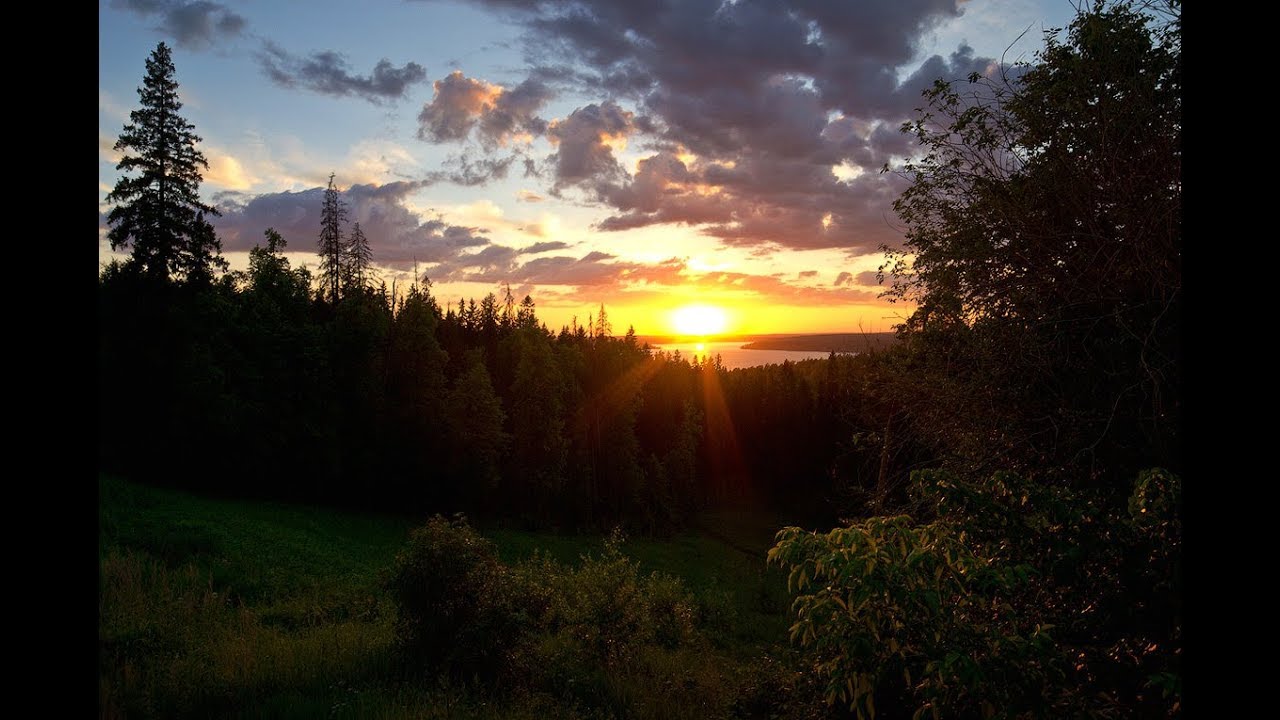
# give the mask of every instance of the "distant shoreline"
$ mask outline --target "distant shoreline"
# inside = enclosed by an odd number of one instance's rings
[[[799,335],[758,339],[743,345],[742,349],[765,350],[848,352],[863,352],[888,349],[896,340],[896,334],[891,332],[883,333],[848,333]]]
[[[750,350],[773,350],[847,353],[886,349],[896,342],[896,333],[890,332],[873,333],[840,333],[787,335],[781,334],[727,335],[704,338],[677,336],[640,336],[636,340],[653,345],[663,345],[708,342],[741,342],[740,348]]]

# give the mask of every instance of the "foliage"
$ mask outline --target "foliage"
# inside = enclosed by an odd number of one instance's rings
[[[464,678],[476,675],[491,677],[506,669],[516,645],[529,630],[530,620],[520,616],[508,571],[498,561],[494,545],[460,520],[449,521],[437,515],[411,533],[408,544],[398,555],[388,586],[397,608],[396,635],[400,648],[432,669],[441,668]]]
[[[105,199],[114,206],[108,215],[108,238],[113,250],[130,247],[130,258],[125,268],[165,281],[171,277],[208,283],[212,278],[214,269],[225,269],[227,265],[220,255],[221,244],[204,215],[217,215],[219,211],[199,200],[200,168],[208,169],[207,160],[195,145],[202,140],[179,112],[182,107],[170,48],[161,41],[147,60],[143,85],[137,89],[142,107],[132,112],[113,149],[124,151],[116,169],[135,174],[122,176]]]
[[[1113,502],[1100,494],[1068,491],[1002,472],[977,483],[940,470],[914,473],[913,492],[928,522],[907,516],[875,517],[819,534],[792,527],[780,531],[768,559],[789,569],[788,587],[794,592],[792,637],[811,652],[817,671],[827,679],[826,699],[848,703],[860,717],[874,717],[877,703],[900,712],[966,717],[1083,716],[1121,710],[1176,714],[1179,707],[1179,690],[1163,697],[1143,687],[1177,675],[1180,652],[1180,535],[1172,516],[1181,496],[1179,478],[1160,469],[1142,473],[1127,503]]]
[[[1079,13],[1063,36],[1053,29],[1035,62],[1016,66],[995,77],[971,76],[968,82],[938,82],[926,95],[929,109],[905,127],[923,151],[902,169],[911,184],[893,206],[908,228],[905,247],[890,252],[882,272],[895,278],[888,297],[910,300],[918,306],[902,328],[914,347],[908,371],[919,378],[920,398],[906,398],[922,425],[976,465],[993,450],[1006,453],[1002,466],[1079,469],[1092,476],[1123,478],[1150,464],[1177,465],[1181,268],[1181,80],[1179,3],[1171,3],[1171,16],[1154,15],[1150,4],[1103,3]]]
[[[637,342],[633,333],[621,338],[589,334],[584,326],[554,334],[538,321],[532,300],[501,307],[494,297],[441,309],[425,277],[408,288],[353,288],[336,303],[312,293],[312,273],[289,265],[286,239],[269,227],[260,246],[250,250],[249,267],[207,285],[155,286],[111,264],[99,278],[100,449],[103,469],[174,486],[411,512],[466,512],[475,517],[516,519],[525,526],[601,530],[620,524],[635,532],[667,535],[686,527],[699,509],[746,498],[830,513],[823,505],[843,404],[819,399],[819,389],[841,395],[868,384],[866,358],[832,359],[844,369],[831,381],[823,380],[823,361],[732,371],[664,356]],[[209,442],[237,450],[189,463]]]
[[[478,355],[472,354],[469,366],[455,381],[445,400],[446,413],[450,420],[449,432],[450,466],[462,492],[471,499],[469,505],[476,506],[483,498],[492,496],[497,491],[500,462],[510,440],[502,427],[506,416],[500,398],[496,395],[489,375]]]
[[[399,608],[396,626],[398,645],[462,680],[483,680],[487,686],[512,693],[538,693],[559,699],[561,706],[599,711],[609,716],[662,717],[725,716],[733,690],[719,670],[705,663],[710,648],[704,630],[707,613],[703,598],[691,593],[680,578],[664,573],[640,571],[640,563],[624,554],[622,536],[616,533],[606,540],[602,552],[581,554],[576,564],[563,563],[540,551],[510,566],[496,562],[495,549],[464,522],[434,518],[413,533],[389,582]]]

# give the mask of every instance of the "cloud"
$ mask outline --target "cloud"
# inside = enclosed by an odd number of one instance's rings
[[[450,224],[441,217],[423,219],[405,206],[405,199],[424,185],[418,182],[395,182],[382,185],[358,184],[341,190],[341,198],[348,206],[348,222],[359,222],[369,241],[375,264],[403,268],[416,262],[427,264],[450,262],[467,250],[490,245],[484,229]],[[317,187],[298,192],[268,193],[250,197],[225,192],[215,198],[223,215],[213,221],[227,251],[245,251],[258,243],[264,230],[272,226],[284,236],[291,251],[304,252],[315,248],[318,238],[324,188]]]
[[[253,186],[259,179],[246,170],[242,164],[236,157],[217,149],[209,148],[205,153],[209,165],[207,171],[203,173],[203,180],[211,185],[230,190],[246,190]]]
[[[493,180],[500,180],[505,178],[511,165],[520,156],[517,152],[505,157],[488,157],[476,158],[466,153],[447,158],[442,164],[445,169],[430,171],[424,180],[426,184],[446,182],[469,187],[483,185]]]
[[[368,76],[352,74],[344,55],[334,51],[322,51],[303,57],[293,54],[267,40],[256,55],[262,70],[275,84],[288,88],[301,88],[336,97],[359,97],[374,103],[393,101],[403,97],[411,86],[426,79],[426,71],[422,66],[410,61],[398,69],[386,58],[379,61]]]
[[[138,16],[158,18],[159,24],[155,29],[173,38],[177,45],[194,50],[207,49],[217,42],[239,36],[247,25],[246,19],[220,3],[198,0],[187,2],[180,0],[113,0],[112,6],[132,12]]]
[[[634,300],[668,298],[672,288],[683,288],[695,292],[755,299],[784,304],[821,306],[878,302],[875,293],[849,287],[833,288],[791,285],[776,276],[720,271],[701,273],[693,271],[685,260],[673,257],[654,263],[629,261],[598,251],[579,257],[565,255],[535,258],[521,263],[519,256],[528,253],[497,246],[490,246],[477,253],[462,255],[430,272],[433,278],[480,283],[509,283],[530,288],[538,286],[540,295],[547,296],[546,288],[553,288],[551,295],[564,300],[597,300],[603,295]]]
[[[427,185],[419,181],[381,184],[356,184],[340,190],[351,225],[358,221],[368,237],[376,266],[401,271],[414,267],[436,282],[508,283],[526,293],[535,288],[552,288],[557,297],[601,297],[601,292],[633,299],[679,287],[717,295],[759,299],[791,305],[826,305],[876,302],[875,294],[845,282],[834,288],[790,285],[781,275],[761,275],[720,270],[696,271],[686,259],[674,257],[656,262],[639,262],[597,250],[578,256],[558,253],[571,247],[563,241],[538,242],[519,248],[493,242],[483,224],[507,222],[482,204],[452,212],[461,222],[451,221],[442,215],[426,216],[409,208],[409,199]],[[324,188],[316,187],[301,191],[254,195],[223,190],[214,197],[223,214],[213,219],[227,252],[244,251],[259,243],[265,229],[272,226],[284,236],[291,252],[307,252],[316,249]]]
[[[877,276],[877,272],[873,271],[865,271],[857,274],[855,278],[857,284],[863,286],[877,286],[881,284]]]
[[[854,256],[901,244],[902,236],[890,204],[907,185],[903,178],[879,170],[914,153],[913,140],[897,130],[922,102],[921,92],[938,79],[999,72],[999,64],[963,45],[948,56],[918,57],[922,37],[963,12],[957,0],[868,0],[846,3],[812,0],[786,2],[681,2],[666,0],[481,0],[481,4],[521,25],[530,78],[556,90],[605,97],[547,125],[547,138],[557,146],[547,163],[553,195],[574,186],[613,211],[595,226],[608,232],[664,224],[690,224],[727,245],[763,250],[837,248]],[[617,157],[628,140],[649,151],[630,177]]]
[[[476,124],[480,115],[489,107],[501,92],[501,88],[481,80],[466,78],[461,71],[455,71],[443,79],[434,82],[434,96],[432,102],[425,105],[418,118],[420,124],[418,135],[420,139],[441,142],[465,139]]]
[[[539,242],[529,246],[520,250],[521,254],[529,254],[529,255],[568,248],[569,244],[559,241],[549,241],[545,242]]]
[[[115,148],[116,140],[109,137],[99,132],[98,143],[98,155],[100,161],[107,162],[114,166],[120,162],[123,157],[123,153]]]
[[[522,202],[535,203],[542,202],[546,199],[544,197],[532,191],[526,189],[522,189],[517,192],[516,197],[517,200]]]
[[[496,103],[481,116],[479,126],[482,140],[491,144],[504,144],[510,139],[522,133],[537,137],[546,131],[547,122],[535,114],[553,97],[550,89],[542,83],[530,77],[511,90],[504,90],[497,96]]]
[[[845,271],[839,273],[833,285],[837,287],[851,285],[853,284],[853,275],[849,272]]]
[[[553,190],[557,192],[570,185],[595,183],[622,178],[626,175],[613,153],[615,147],[624,148],[627,136],[634,130],[633,113],[625,110],[611,100],[600,104],[591,104],[577,109],[564,120],[552,121],[547,130],[548,137],[558,148],[550,159],[553,165],[555,181]]]
[[[483,80],[467,77],[460,71],[456,71],[435,82],[433,101],[424,105],[419,115],[418,139],[439,143],[466,140],[475,129],[482,144],[489,148],[505,145],[517,137],[526,136],[530,139],[545,132],[547,123],[536,114],[553,97],[550,88],[539,80],[530,78],[510,90]]]
[[[807,270],[805,271],[800,271],[798,274],[798,278],[802,279],[815,277],[818,275],[818,271],[814,270]]]

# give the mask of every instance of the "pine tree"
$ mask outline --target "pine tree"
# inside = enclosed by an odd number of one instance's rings
[[[114,148],[125,152],[116,169],[137,174],[120,177],[106,201],[115,205],[108,216],[108,238],[114,251],[131,245],[130,269],[165,280],[174,275],[182,279],[211,278],[214,267],[225,270],[228,264],[220,255],[221,245],[211,225],[204,220],[204,215],[220,215],[216,209],[199,200],[200,168],[208,169],[207,159],[195,146],[202,139],[193,132],[194,127],[179,114],[181,107],[170,48],[161,41],[146,62],[146,76],[138,92],[142,107],[130,113],[130,122],[124,126]]]
[[[333,182],[334,174],[331,173],[323,202],[321,220],[322,227],[319,239],[321,297],[327,294],[330,301],[336,303],[341,296],[344,264],[344,246],[341,224],[346,220],[346,209]]]
[[[537,328],[538,324],[536,316],[535,303],[530,295],[526,295],[520,304],[517,314],[516,325],[521,328]]]
[[[516,301],[508,283],[504,283],[503,309],[501,319],[501,324],[503,328],[508,329],[515,327],[516,323],[515,309]]]
[[[611,323],[608,319],[607,312],[603,303],[602,303],[598,314],[595,320],[594,332],[594,336],[599,337],[611,337],[612,333],[612,327]]]
[[[343,296],[349,295],[353,291],[359,291],[366,287],[369,279],[368,274],[371,263],[372,253],[367,240],[358,221],[354,225],[341,260],[343,268]]]

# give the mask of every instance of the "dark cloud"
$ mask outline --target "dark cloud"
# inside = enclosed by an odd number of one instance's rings
[[[802,279],[815,277],[818,275],[818,271],[814,270],[808,270],[804,271],[800,271],[797,277]]]
[[[890,204],[906,185],[900,177],[878,171],[912,153],[912,140],[898,129],[922,102],[921,93],[936,79],[995,73],[998,65],[963,46],[949,56],[918,57],[919,40],[936,26],[962,14],[958,0],[861,0],[857,2],[746,0],[480,0],[482,4],[526,26],[524,41],[531,77],[549,87],[610,98],[581,108],[548,126],[548,137],[559,145],[548,162],[554,193],[576,185],[615,211],[596,225],[600,230],[620,230],[666,223],[694,224],[728,244],[757,248],[840,248],[852,255],[877,252],[882,244],[898,245],[902,238]],[[623,138],[655,150],[629,178],[606,139]],[[902,68],[923,61],[920,67],[900,82]]]
[[[613,257],[600,253],[590,253],[584,257],[556,256],[535,258],[517,267],[509,267],[499,271],[487,270],[467,274],[466,279],[474,281],[497,282],[505,281],[538,285],[598,286],[616,284],[619,273],[631,264],[605,262]]]
[[[857,284],[863,286],[876,286],[880,285],[877,272],[873,271],[865,271],[857,274],[855,279]]]
[[[465,77],[461,71],[455,71],[443,79],[434,82],[434,96],[432,101],[424,106],[419,116],[420,127],[418,133],[420,139],[441,142],[464,139],[468,136],[480,116],[501,91],[501,88],[477,79]]]
[[[537,258],[521,264],[513,263],[510,249],[492,246],[474,255],[461,256],[446,274],[450,279],[487,283],[509,283],[523,287],[556,288],[549,294],[564,300],[599,300],[604,294],[617,299],[626,298],[632,301],[667,297],[672,286],[692,286],[707,290],[727,291],[793,305],[826,305],[877,302],[875,293],[849,287],[836,288],[793,286],[777,276],[730,272],[715,272],[699,275],[690,271],[685,261],[679,258],[671,258],[651,264],[622,261],[607,253],[593,252],[582,257],[560,256]]]
[[[560,241],[549,241],[545,242],[539,242],[521,249],[520,253],[529,255],[556,250],[566,249],[570,246],[568,244]]]
[[[548,136],[558,147],[551,159],[554,169],[555,183],[553,189],[557,192],[571,185],[596,183],[622,179],[627,173],[618,163],[610,142],[625,141],[634,129],[633,122],[634,114],[623,109],[611,100],[601,104],[591,104],[576,110],[565,119],[550,123],[547,132]]]
[[[553,97],[550,88],[537,78],[530,78],[510,90],[476,78],[468,78],[460,71],[455,71],[443,79],[434,82],[434,99],[425,105],[419,115],[418,138],[438,143],[465,140],[475,128],[481,143],[488,148],[504,145],[520,134],[539,135],[545,132],[547,123],[536,114]]]
[[[354,185],[341,191],[351,223],[359,222],[370,242],[375,265],[401,271],[417,266],[419,272],[438,282],[510,283],[526,293],[537,287],[558,287],[561,295],[617,293],[634,298],[647,292],[658,292],[674,286],[693,286],[744,293],[792,304],[824,304],[874,301],[874,294],[849,287],[835,289],[791,286],[782,277],[731,272],[691,273],[684,259],[674,257],[655,263],[631,262],[599,250],[579,256],[542,254],[569,249],[563,241],[542,242],[519,248],[492,243],[483,228],[454,225],[442,217],[423,219],[404,205],[408,197],[425,186],[424,182],[397,182],[380,185]],[[263,231],[272,226],[284,236],[291,252],[314,252],[319,233],[323,188],[318,187],[299,192],[285,192],[254,196],[231,192],[219,193],[216,199],[223,214],[214,220],[226,252],[244,251],[261,242]]]
[[[545,133],[547,122],[535,115],[552,97],[551,89],[536,79],[527,79],[514,88],[501,92],[492,106],[480,117],[479,130],[482,141],[492,145],[502,145],[521,132],[536,136]]]
[[[258,53],[257,58],[266,76],[282,87],[307,89],[318,93],[339,97],[359,97],[374,103],[397,100],[405,95],[410,86],[425,80],[426,70],[412,61],[397,69],[388,59],[381,59],[368,76],[353,75],[344,56],[334,51],[316,52],[307,57],[295,55],[268,41]]]
[[[180,0],[113,0],[113,7],[127,10],[144,17],[156,17],[160,21],[157,30],[173,38],[177,45],[196,50],[206,49],[217,42],[239,36],[247,25],[245,18],[219,3],[202,0],[187,2]]]
[[[853,284],[853,275],[849,272],[845,271],[839,273],[834,282],[833,285],[837,287],[851,285]]]
[[[416,262],[427,264],[451,262],[466,251],[490,245],[484,229],[451,225],[440,217],[424,220],[404,206],[404,199],[424,185],[417,182],[398,182],[382,185],[354,185],[341,191],[341,197],[348,207],[349,223],[359,222],[370,243],[375,264],[404,268]],[[305,191],[273,193],[251,197],[220,195],[218,202],[223,215],[213,221],[227,251],[245,251],[257,244],[266,228],[273,227],[283,235],[290,251],[303,252],[314,250],[318,239],[324,188],[316,187]]]
[[[398,182],[381,185],[355,185],[341,190],[341,198],[347,205],[349,223],[359,222],[369,241],[375,265],[404,271],[417,263],[419,270],[438,282],[473,281],[500,281],[554,284],[597,284],[639,265],[616,264],[614,255],[594,251],[580,258],[544,257],[521,260],[530,256],[567,249],[570,245],[561,241],[540,242],[519,249],[491,243],[484,228],[453,225],[441,216],[424,220],[405,206],[405,199],[428,184],[424,182]],[[251,196],[233,192],[219,193],[215,199],[224,214],[214,221],[226,251],[245,251],[260,243],[263,231],[272,226],[284,236],[290,252],[314,252],[318,238],[324,188],[318,187],[299,192],[285,192]]]
[[[476,158],[466,153],[446,158],[442,164],[444,169],[431,171],[423,181],[427,185],[444,182],[471,187],[483,185],[492,180],[500,180],[505,178],[511,165],[520,155],[516,153],[503,157],[486,157]]]
[[[625,184],[602,184],[595,193],[623,213],[604,219],[597,227],[608,231],[621,230],[661,223],[701,224],[731,222],[734,211],[726,197],[709,191],[709,186],[703,185],[701,173],[692,172],[678,156],[670,152],[662,152],[639,161],[635,177]]]
[[[682,261],[671,259],[655,265],[632,267],[603,266],[599,268],[601,283],[566,288],[540,289],[539,296],[553,298],[558,301],[598,302],[605,294],[616,302],[637,302],[642,303],[669,300],[671,285],[693,286],[701,290],[731,293],[765,299],[773,303],[794,306],[810,306],[827,307],[845,304],[869,304],[879,302],[874,293],[848,287],[836,288],[790,285],[778,276],[741,273],[714,273],[703,276],[690,276]]]
[[[683,170],[662,154],[642,161],[635,178],[629,183],[607,187],[597,194],[624,212],[604,219],[596,226],[602,230],[621,230],[662,223],[702,225],[702,231],[734,246],[807,249],[842,248],[855,255],[876,252],[883,243],[894,243],[899,236],[886,212],[894,199],[905,186],[905,180],[895,175],[865,174],[848,181],[839,180],[828,165],[788,159],[775,155],[743,155],[732,165],[704,162]]]

